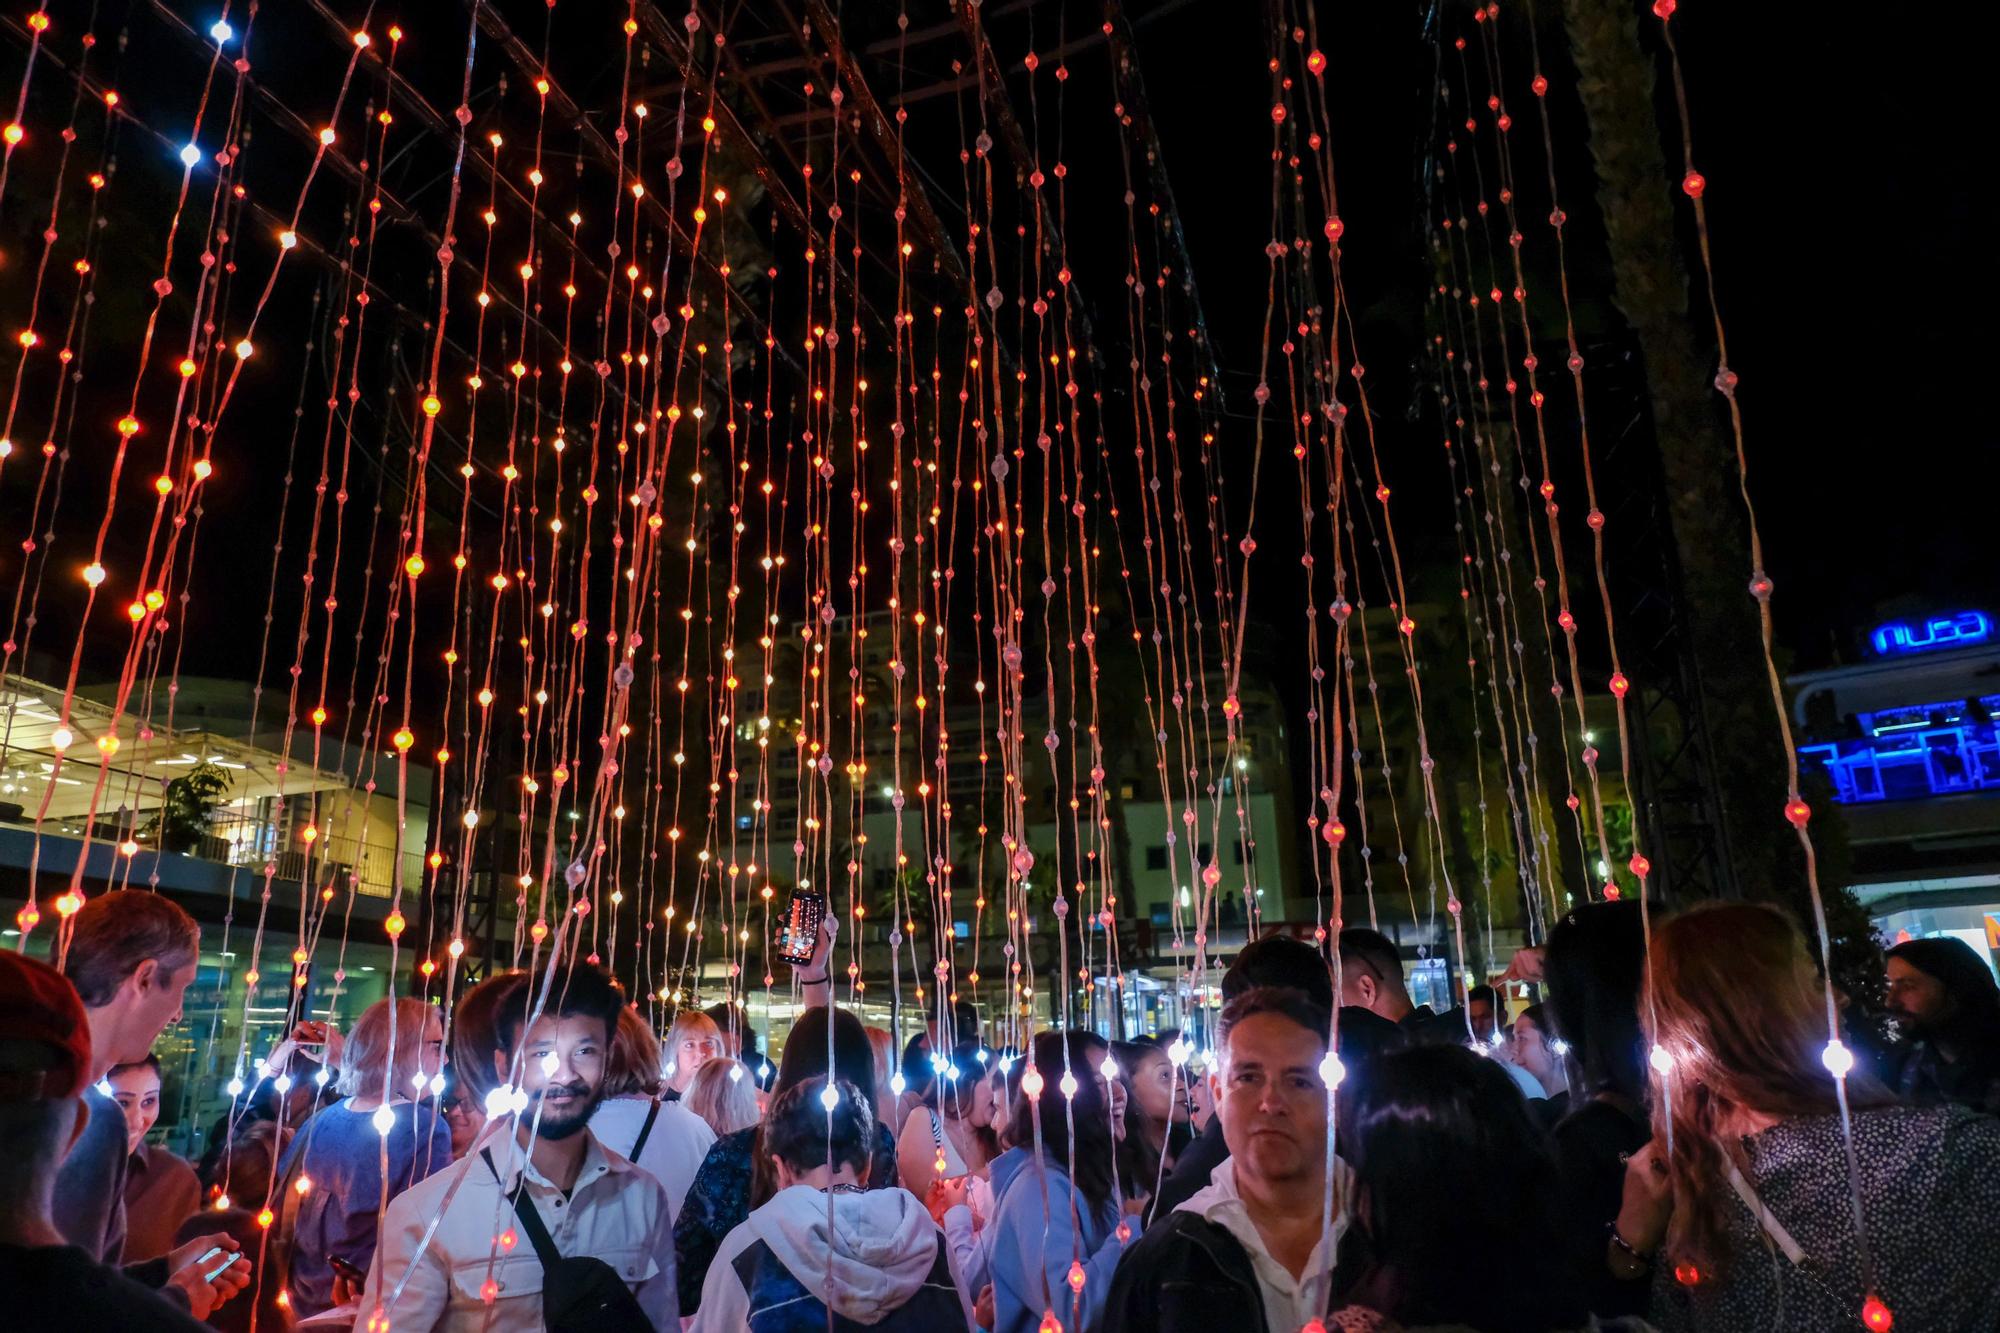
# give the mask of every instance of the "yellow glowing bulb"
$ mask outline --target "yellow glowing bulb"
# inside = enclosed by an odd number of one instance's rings
[[[196,362],[190,358],[184,358],[179,364],[179,372],[184,378],[191,377],[195,374],[198,368]]]
[[[405,572],[412,578],[418,577],[424,570],[426,564],[420,554],[411,554],[404,563]]]
[[[422,401],[422,409],[427,417],[435,417],[441,410],[441,401],[434,395],[427,395]]]
[[[193,475],[198,480],[204,480],[211,476],[214,470],[212,462],[206,459],[198,459],[192,466]]]
[[[392,742],[397,751],[407,751],[414,743],[413,733],[407,728],[400,728],[392,738]]]
[[[9,146],[18,145],[24,137],[23,127],[17,123],[9,123],[0,134]]]

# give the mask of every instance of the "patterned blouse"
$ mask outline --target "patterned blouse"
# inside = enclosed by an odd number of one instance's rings
[[[698,1311],[705,1277],[726,1235],[749,1216],[752,1184],[752,1152],[757,1126],[717,1138],[707,1153],[688,1192],[673,1227],[680,1315],[687,1318]],[[869,1173],[870,1189],[897,1184],[896,1143],[888,1128],[878,1123],[876,1147]]]
[[[1862,1206],[1874,1276],[1873,1292],[1890,1310],[1898,1333],[2000,1329],[2000,1120],[1956,1107],[1891,1107],[1857,1112],[1852,1119]],[[1790,1120],[1742,1141],[1750,1162],[1746,1177],[1765,1207],[1805,1254],[1797,1267],[1766,1237],[1751,1210],[1726,1183],[1728,1268],[1723,1274],[1686,1287],[1675,1278],[1671,1261],[1656,1266],[1651,1317],[1663,1331],[1748,1329],[1832,1333],[1866,1329],[1861,1314],[1868,1295],[1856,1241],[1839,1117],[1830,1114]]]

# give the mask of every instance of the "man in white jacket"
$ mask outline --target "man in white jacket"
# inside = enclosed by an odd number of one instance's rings
[[[725,1237],[704,1282],[692,1333],[821,1333],[830,1326],[841,1333],[866,1328],[872,1333],[938,1333],[969,1328],[970,1314],[942,1235],[921,1202],[903,1188],[864,1190],[875,1135],[873,1110],[849,1083],[815,1079],[793,1086],[774,1100],[765,1123],[761,1148],[773,1159],[779,1191]]]
[[[670,1211],[664,1189],[654,1178],[599,1142],[586,1126],[602,1097],[606,1055],[622,999],[607,974],[593,965],[575,963],[546,982],[539,975],[515,991],[500,1016],[496,1077],[519,1114],[494,1116],[479,1143],[458,1162],[397,1196],[388,1206],[372,1268],[359,1301],[356,1333],[543,1333],[546,1266],[513,1197],[537,1217],[556,1257],[603,1261],[634,1298],[625,1326],[670,1329],[678,1324]]]

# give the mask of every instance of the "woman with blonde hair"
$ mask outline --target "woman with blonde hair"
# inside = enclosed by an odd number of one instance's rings
[[[302,1319],[334,1307],[334,1260],[366,1273],[375,1252],[378,1211],[386,1201],[452,1162],[450,1129],[435,1102],[424,1100],[440,1087],[445,1060],[443,1022],[437,1009],[420,999],[408,996],[383,999],[365,1010],[344,1042],[336,1087],[342,1099],[323,1108],[298,1129],[281,1163],[276,1206],[286,1209],[280,1232],[291,1239],[289,1287],[293,1312]]]
[[[707,1124],[718,1138],[758,1124],[761,1118],[755,1081],[746,1066],[734,1059],[718,1058],[703,1065],[680,1104]]]
[[[1829,994],[1790,918],[1768,905],[1720,903],[1697,907],[1653,929],[1648,986],[1638,1005],[1651,1046],[1653,1139],[1628,1163],[1622,1207],[1606,1241],[1606,1263],[1623,1278],[1653,1266],[1652,1320],[1664,1330],[1752,1327],[1783,1330],[2000,1328],[2000,1285],[1990,1261],[2000,1250],[2000,1122],[1955,1107],[1907,1108],[1857,1069],[1848,1048],[1828,1038]]]
[[[667,1191],[672,1211],[677,1214],[696,1173],[716,1135],[701,1118],[665,1097],[662,1090],[661,1045],[651,1025],[630,1004],[621,1007],[606,1062],[603,1099],[591,1120],[591,1131],[607,1149],[622,1154],[656,1178]]]
[[[665,1048],[666,1099],[675,1102],[684,1094],[703,1064],[725,1054],[726,1044],[721,1029],[705,1012],[691,1008],[683,1008],[677,1012],[668,1032]]]

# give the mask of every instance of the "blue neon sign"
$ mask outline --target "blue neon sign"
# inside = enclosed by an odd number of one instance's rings
[[[1898,621],[1885,624],[1873,631],[1871,642],[1877,655],[1900,655],[1960,647],[1987,642],[1993,638],[1993,621],[1984,613],[1975,610],[1931,617],[1917,624]]]

